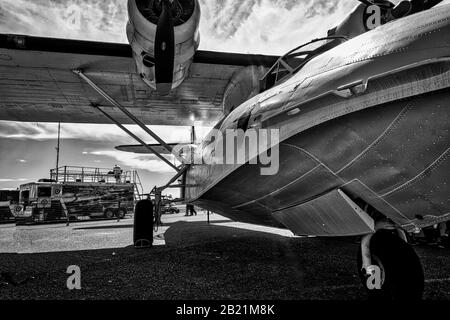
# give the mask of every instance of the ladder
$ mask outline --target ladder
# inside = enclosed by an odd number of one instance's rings
[[[133,171],[133,176],[134,192],[134,196],[135,200],[140,201],[138,200],[143,200],[144,194],[143,186],[140,178],[137,172],[138,171]]]

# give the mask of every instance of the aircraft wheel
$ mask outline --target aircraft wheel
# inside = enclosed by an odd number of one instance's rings
[[[105,218],[111,219],[115,217],[115,214],[113,210],[111,209],[106,209],[105,212],[104,217],[105,215]]]
[[[421,263],[413,248],[408,244],[390,231],[384,230],[379,230],[372,238],[370,242],[370,248],[372,263],[380,268],[381,289],[369,289],[368,280],[369,278],[362,268],[362,256],[361,249],[359,249],[357,262],[359,275],[362,282],[368,293],[368,299],[387,300],[421,300],[424,288],[424,276]]]
[[[153,204],[150,200],[140,200],[136,205],[134,216],[134,220],[133,241],[135,248],[151,248],[153,244],[153,225],[154,221]]]

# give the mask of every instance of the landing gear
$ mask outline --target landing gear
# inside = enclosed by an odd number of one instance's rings
[[[412,247],[399,237],[397,231],[385,230],[381,230],[372,235],[364,237],[358,255],[358,272],[361,280],[368,293],[369,299],[386,300],[421,300],[424,288],[424,276],[422,267],[419,258]]]
[[[154,219],[153,204],[151,200],[140,200],[136,205],[134,216],[134,224],[133,241],[135,248],[151,248],[153,244],[153,223]]]

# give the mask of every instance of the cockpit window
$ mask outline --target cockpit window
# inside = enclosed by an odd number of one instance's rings
[[[251,115],[251,112],[246,112],[238,119],[237,124],[237,129],[240,129],[246,131],[248,128],[249,123]]]
[[[294,49],[278,59],[274,66],[272,67],[261,81],[261,92],[267,90],[276,85],[286,80],[298,71],[310,60],[320,54],[348,40],[347,38],[339,36],[333,36],[331,37],[321,38],[313,40]]]

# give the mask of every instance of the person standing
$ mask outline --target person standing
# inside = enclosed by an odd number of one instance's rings
[[[121,183],[123,171],[119,165],[115,165],[115,167],[113,169],[113,174],[116,180],[116,183]]]
[[[187,207],[187,211],[186,216],[195,216],[193,215],[197,216],[197,213],[194,206],[192,204],[188,204]]]

